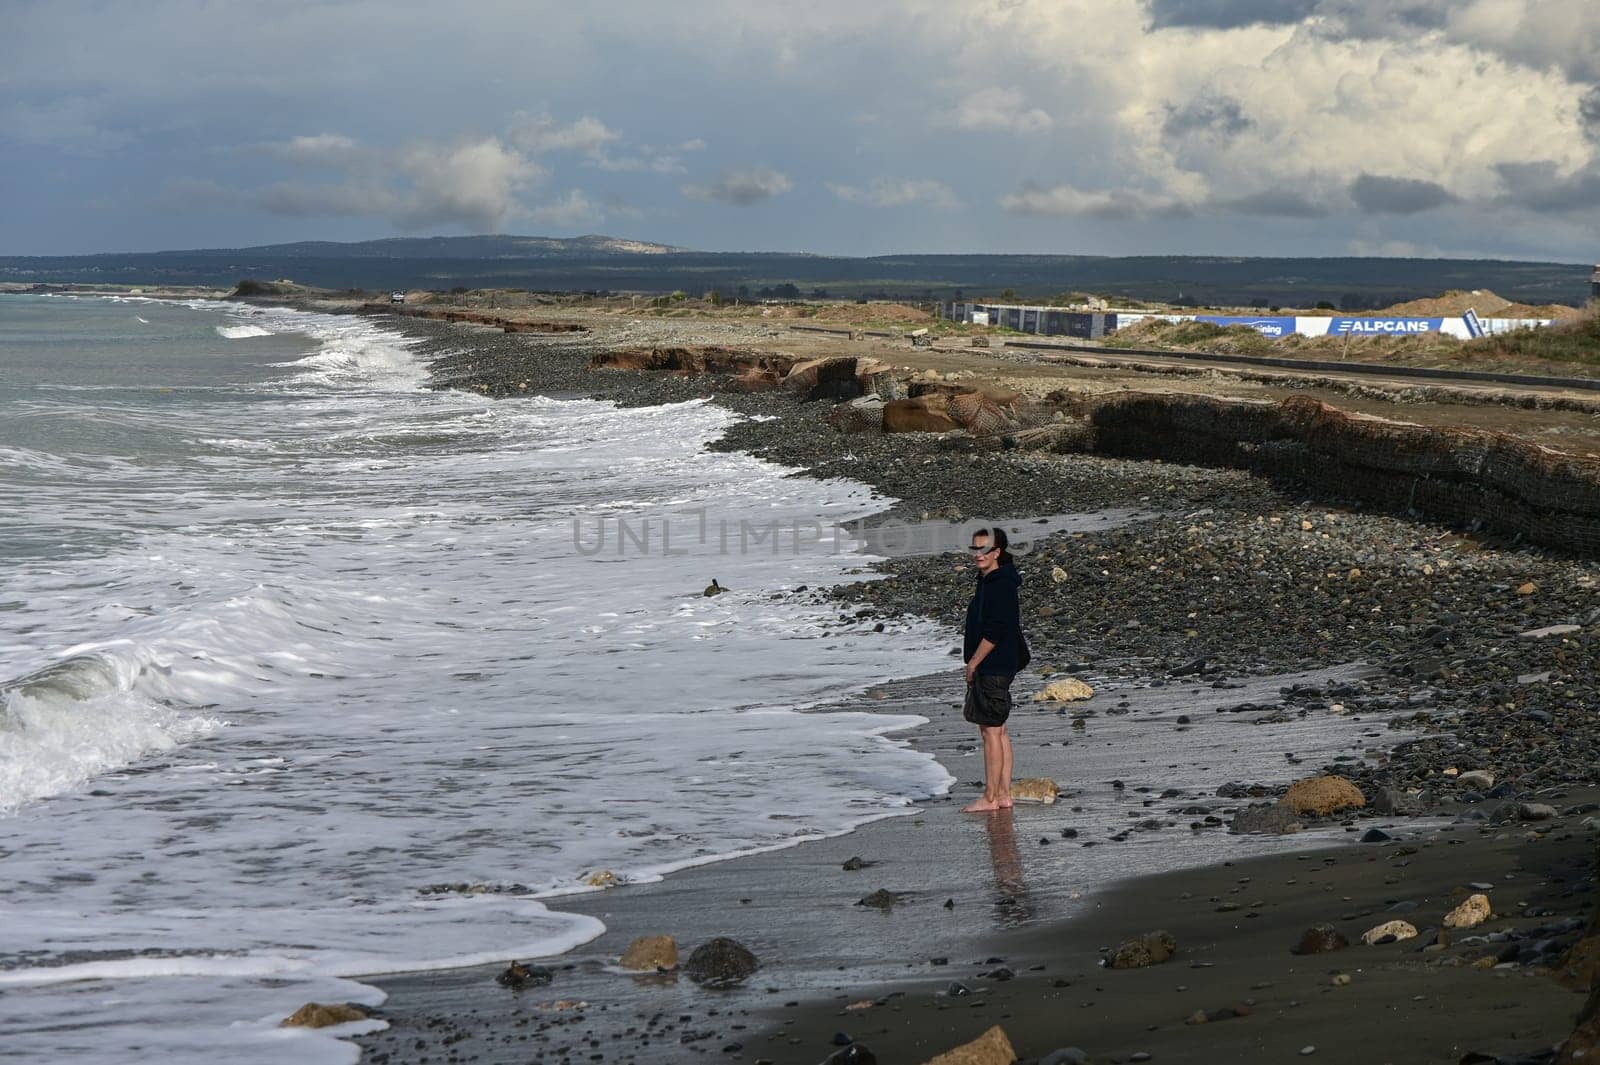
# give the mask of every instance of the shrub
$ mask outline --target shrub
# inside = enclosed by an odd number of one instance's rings
[[[1541,327],[1521,329],[1508,333],[1476,339],[1463,346],[1474,354],[1537,358],[1595,365],[1600,363],[1600,306],[1591,306],[1582,316]]]

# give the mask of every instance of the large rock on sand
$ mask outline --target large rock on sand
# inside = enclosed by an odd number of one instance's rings
[[[1366,800],[1357,785],[1344,778],[1332,774],[1300,780],[1292,784],[1280,802],[1295,813],[1325,816],[1347,809],[1365,807]]]
[[[1034,702],[1067,702],[1089,700],[1095,695],[1094,689],[1086,683],[1075,678],[1067,678],[1050,683],[1033,696]]]
[[[1123,942],[1111,954],[1105,964],[1112,969],[1124,969],[1144,967],[1168,961],[1176,952],[1177,946],[1175,938],[1167,931],[1156,930]]]
[[[1020,778],[1013,781],[1012,794],[1014,801],[1028,803],[1055,804],[1059,795],[1059,788],[1056,782],[1048,778]]]
[[[1017,1056],[1003,1029],[997,1025],[987,1030],[975,1040],[954,1048],[928,1060],[924,1065],[1012,1065],[1017,1060]]]
[[[898,399],[885,403],[883,411],[883,431],[888,432],[927,432],[942,433],[956,430],[961,427],[947,412],[943,397],[925,396],[912,399]]]
[[[711,987],[728,987],[742,982],[759,969],[759,961],[749,949],[731,938],[717,937],[696,948],[684,964],[684,973],[696,983]]]
[[[1444,917],[1442,923],[1446,928],[1472,928],[1481,924],[1492,916],[1492,907],[1486,895],[1479,893],[1471,895]]]
[[[620,958],[620,967],[632,971],[650,972],[675,969],[679,963],[679,954],[675,938],[669,935],[637,937]]]
[[[346,1003],[323,1004],[309,1001],[280,1023],[280,1027],[295,1027],[322,1028],[367,1019],[369,1015],[359,1008]]]
[[[1418,934],[1416,927],[1410,923],[1402,920],[1391,920],[1367,930],[1361,937],[1364,943],[1369,946],[1415,938]]]

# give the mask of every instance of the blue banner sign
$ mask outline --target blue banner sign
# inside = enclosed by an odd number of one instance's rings
[[[1296,333],[1296,318],[1286,316],[1251,317],[1239,316],[1203,316],[1196,316],[1195,320],[1224,327],[1235,326],[1248,326],[1267,336],[1277,338]]]
[[[1392,318],[1332,317],[1328,329],[1328,335],[1404,335],[1441,332],[1444,318],[1414,318],[1410,317]]]

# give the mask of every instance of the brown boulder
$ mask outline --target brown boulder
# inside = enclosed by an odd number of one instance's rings
[[[1305,815],[1326,816],[1346,809],[1363,807],[1367,804],[1359,788],[1349,780],[1335,775],[1326,775],[1301,780],[1291,784],[1281,802],[1296,814]]]
[[[1050,805],[1057,801],[1060,790],[1058,784],[1051,778],[1018,778],[1013,781],[1012,792],[1014,801]]]
[[[961,428],[944,409],[939,397],[926,396],[913,399],[894,400],[885,404],[883,412],[883,428],[885,432],[949,432]]]
[[[675,969],[679,962],[679,954],[675,938],[669,935],[640,937],[635,939],[621,957],[620,967],[627,970],[648,972]]]
[[[851,399],[861,394],[861,385],[857,377],[857,359],[852,356],[834,356],[809,360],[793,365],[782,379],[783,386],[806,400],[825,399]]]
[[[1298,955],[1310,955],[1335,951],[1347,948],[1350,944],[1347,938],[1330,924],[1320,924],[1306,930],[1295,947],[1291,948],[1291,953]]]
[[[280,1027],[295,1027],[322,1028],[367,1019],[369,1015],[359,1008],[346,1003],[323,1004],[309,1001],[280,1023]]]
[[[928,1060],[924,1065],[1012,1065],[1018,1059],[1013,1047],[1002,1028],[996,1024],[974,1040],[954,1048]]]
[[[1065,679],[1051,682],[1033,696],[1034,702],[1067,702],[1092,699],[1095,693],[1091,686],[1077,678],[1069,677]]]
[[[1144,967],[1165,962],[1175,954],[1177,946],[1174,936],[1165,931],[1157,930],[1123,942],[1112,953],[1105,963],[1108,968],[1121,969]]]
[[[1442,923],[1445,928],[1472,928],[1481,924],[1492,916],[1492,907],[1487,895],[1476,893],[1471,895],[1444,917]]]

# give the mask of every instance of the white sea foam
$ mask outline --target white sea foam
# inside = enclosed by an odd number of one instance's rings
[[[242,339],[274,335],[272,331],[253,324],[245,324],[241,325],[217,325],[214,330],[225,339]]]
[[[218,728],[217,720],[178,709],[133,692],[128,662],[105,656],[87,655],[71,658],[0,689],[0,814],[12,812],[21,805],[75,788],[106,771],[122,768],[151,752],[169,749]]]
[[[0,617],[0,678],[9,678],[0,741],[0,833],[9,890],[0,929],[1,1043],[26,1058],[122,1055],[135,1042],[169,1061],[281,1061],[287,1052],[351,1061],[348,1046],[321,1037],[287,1051],[275,1021],[307,999],[354,997],[338,980],[370,973],[555,954],[598,934],[599,924],[538,902],[575,890],[598,868],[640,881],[703,862],[835,834],[947,789],[950,776],[895,734],[919,720],[801,710],[881,678],[942,667],[949,634],[919,622],[881,632],[781,590],[847,579],[861,555],[722,551],[715,537],[674,539],[674,554],[576,550],[573,517],[664,521],[698,508],[732,523],[852,520],[885,505],[861,484],[804,479],[749,457],[704,450],[733,416],[701,401],[625,411],[597,401],[507,400],[432,392],[405,342],[360,319],[223,307],[272,334],[309,336],[304,356],[260,364],[253,384],[179,393],[60,391],[0,411],[0,429],[81,424],[118,442],[104,454],[10,445],[27,491],[5,520],[72,548],[11,559]],[[514,885],[517,892],[459,897],[422,889],[458,883]],[[732,591],[712,599],[699,593],[713,575]]]

